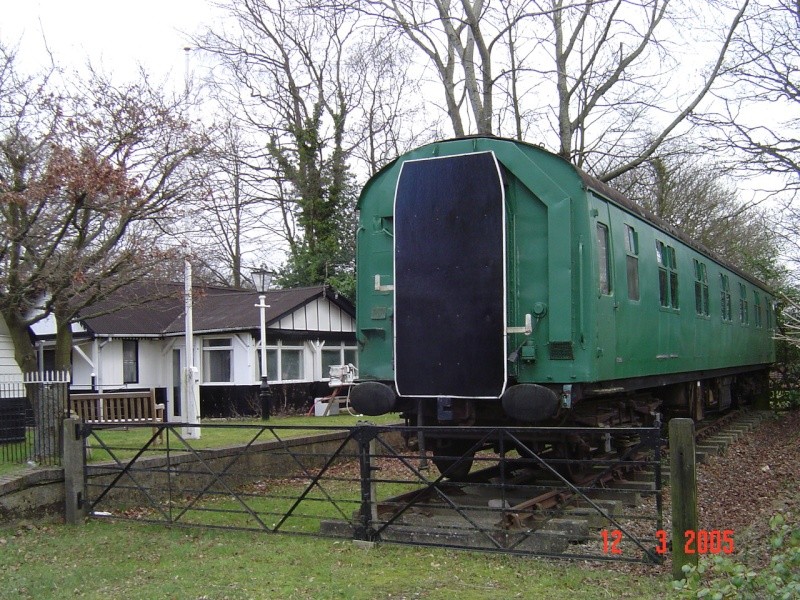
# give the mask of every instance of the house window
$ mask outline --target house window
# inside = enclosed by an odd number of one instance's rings
[[[267,369],[268,381],[273,382],[300,381],[304,379],[304,352],[302,347],[292,347],[284,346],[282,342],[278,340],[277,347],[267,347]],[[258,366],[258,376],[261,377],[260,360],[260,348],[257,352]]]
[[[710,316],[709,297],[709,293],[706,264],[695,259],[694,261],[695,275],[695,290],[696,312],[698,316]]]
[[[720,295],[722,320],[730,322],[732,319],[732,309],[730,287],[728,276],[721,273],[720,276],[720,286],[721,290]]]
[[[674,247],[666,245],[660,241],[656,241],[656,254],[659,267],[659,295],[661,307],[679,309],[678,282],[676,256]]]
[[[203,381],[207,383],[227,383],[231,382],[232,368],[231,370],[232,348],[232,338],[207,338],[203,340]]]
[[[328,379],[330,375],[330,366],[351,364],[356,365],[356,348],[348,348],[343,346],[336,347],[324,347],[321,354],[321,378]]]
[[[634,228],[626,224],[625,227],[626,264],[628,291],[628,299],[637,301],[640,299],[638,265],[638,235]]]
[[[762,311],[760,295],[757,291],[754,291],[754,314],[755,324],[756,328],[762,328]]]
[[[597,223],[598,259],[599,287],[600,294],[607,295],[611,295],[611,275],[609,245],[609,233],[608,226],[601,223]]]
[[[138,354],[138,340],[122,340],[123,360],[123,383],[139,383]]]
[[[56,371],[56,354],[54,348],[44,348],[42,352],[42,361],[41,370],[45,372],[50,371]]]
[[[280,354],[280,364],[279,369],[281,381],[290,381],[303,379],[303,352],[302,348],[282,348]]]
[[[740,323],[743,325],[749,325],[749,303],[747,297],[747,289],[745,284],[739,284],[740,294]]]

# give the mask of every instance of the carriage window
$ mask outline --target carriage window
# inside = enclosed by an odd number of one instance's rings
[[[631,300],[640,300],[638,265],[638,236],[634,228],[626,224],[625,227],[626,263],[628,290],[628,298]]]
[[[767,299],[765,303],[766,307],[765,306],[766,314],[766,326],[769,330],[773,328],[773,305],[771,300]]]
[[[678,281],[676,256],[674,248],[666,245],[660,241],[656,241],[656,254],[659,267],[659,296],[661,306],[677,309],[679,308],[678,293]]]
[[[762,328],[762,310],[760,296],[758,292],[754,290],[754,314],[755,324],[756,328]]]
[[[606,295],[610,295],[611,291],[611,273],[609,235],[609,230],[607,225],[597,222],[598,258],[599,288],[600,293]]]
[[[740,323],[743,325],[749,325],[749,305],[747,297],[747,290],[745,285],[740,283],[739,285],[740,291]]]
[[[709,316],[710,312],[709,305],[709,293],[706,264],[694,259],[695,277],[695,292],[696,314],[702,316]]]
[[[730,288],[728,277],[727,275],[720,273],[720,289],[721,313],[723,321],[732,321],[732,310]]]

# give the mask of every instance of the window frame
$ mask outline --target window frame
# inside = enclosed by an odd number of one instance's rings
[[[740,294],[740,324],[743,326],[749,326],[749,305],[747,292],[747,288],[745,284],[740,282],[739,284]]]
[[[732,323],[732,304],[731,297],[729,276],[724,273],[720,273],[720,291],[721,313],[721,320],[726,323]]]
[[[763,328],[763,317],[761,303],[761,298],[758,290],[753,290],[754,296],[754,315],[755,327],[759,329]]]
[[[139,364],[139,347],[138,340],[132,339],[122,339],[122,368],[123,374],[122,378],[124,384],[138,384],[140,379]],[[128,355],[132,347],[133,353],[132,359]],[[133,372],[132,377],[129,371],[129,366],[132,366]]]
[[[202,358],[202,378],[203,384],[229,384],[234,383],[233,352],[234,349],[232,336],[215,336],[213,337],[203,337],[201,346]],[[227,352],[228,360],[228,379],[211,379],[212,374],[211,357],[218,357]],[[227,341],[228,345],[209,345],[209,342],[215,342],[217,341]]]
[[[307,378],[305,374],[306,368],[305,362],[306,356],[306,350],[304,344],[296,345],[285,345],[282,340],[278,340],[275,344],[267,345],[267,367],[268,383],[273,384],[307,382],[312,380]],[[299,369],[299,378],[284,378],[284,354],[294,353],[299,351],[299,358],[298,363]],[[255,372],[258,382],[261,378],[261,345],[259,342],[256,346],[256,360]]]
[[[693,259],[695,271],[695,307],[697,316],[706,318],[710,317],[710,301],[707,268],[707,264],[697,259]]]
[[[679,281],[675,248],[656,238],[656,255],[658,267],[659,293],[659,303],[661,308],[676,311],[680,311],[679,292]]]
[[[328,367],[335,365],[343,365],[352,364],[356,367],[358,367],[357,360],[358,355],[356,346],[348,346],[346,342],[342,342],[337,346],[327,345],[322,348],[320,352],[320,369],[321,379],[326,381],[330,380],[330,370],[326,371],[324,367],[323,354],[326,353],[331,353],[335,351],[339,353],[339,362],[331,363]],[[346,354],[352,351],[354,360],[348,362]]]
[[[613,295],[613,285],[612,268],[610,226],[597,220],[596,227],[597,249],[598,291],[599,295],[609,296]]]
[[[625,223],[626,272],[628,300],[634,302],[639,302],[641,299],[641,294],[639,272],[639,245],[638,234],[632,225]]]
[[[766,326],[768,330],[772,330],[774,327],[774,309],[773,300],[767,297],[765,304],[766,322]]]

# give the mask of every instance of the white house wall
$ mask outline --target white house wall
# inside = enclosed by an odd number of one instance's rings
[[[184,368],[186,359],[184,338],[180,336],[158,339],[138,339],[139,382],[127,384],[123,383],[123,338],[101,338],[79,343],[80,351],[73,352],[73,383],[76,388],[88,388],[92,383],[92,374],[96,375],[95,385],[101,389],[154,387],[167,388],[170,401],[173,387],[179,382],[173,382],[173,350],[180,350]],[[307,382],[327,379],[327,373],[321,373],[320,350],[326,345],[315,338],[316,333],[355,333],[355,320],[330,300],[320,297],[308,303],[270,325],[270,348],[302,348],[303,375],[298,381]],[[193,355],[201,386],[250,386],[259,384],[259,371],[257,341],[250,332],[213,334],[195,334]],[[208,382],[203,371],[203,339],[222,338],[231,340],[231,382]],[[306,340],[282,338],[278,330],[308,332]]]
[[[254,383],[252,376],[254,360],[253,351],[253,337],[249,334],[238,334],[233,336],[232,376],[234,385],[250,385]]]
[[[271,325],[270,329],[336,332],[355,332],[355,322],[353,318],[326,298],[320,298],[299,308],[292,313],[284,317],[278,322]]]
[[[91,386],[91,379],[92,375],[95,371],[95,366],[86,360],[93,361],[93,349],[94,341],[78,344],[77,347],[81,351],[73,350],[72,373],[72,383],[74,387],[87,387]]]
[[[16,361],[13,344],[10,337],[10,332],[4,320],[0,317],[0,376],[12,376],[17,377],[21,376],[21,371]]]
[[[168,384],[166,375],[171,367],[169,360],[165,360],[162,350],[165,343],[163,340],[138,339],[138,356],[139,378],[137,383],[124,383],[123,370],[123,342],[121,338],[109,339],[101,339],[78,346],[90,361],[95,361],[95,351],[99,356],[99,368],[89,362],[77,352],[73,352],[73,386],[78,388],[91,386],[92,374],[96,375],[96,384],[99,389],[154,387],[162,387]]]

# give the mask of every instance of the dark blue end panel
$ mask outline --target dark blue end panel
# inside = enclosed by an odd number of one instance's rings
[[[398,392],[404,396],[445,396],[475,398],[495,398],[501,395],[506,385],[504,192],[498,165],[493,153],[488,152],[404,162],[400,173],[395,200],[394,230],[395,240],[395,373]]]

